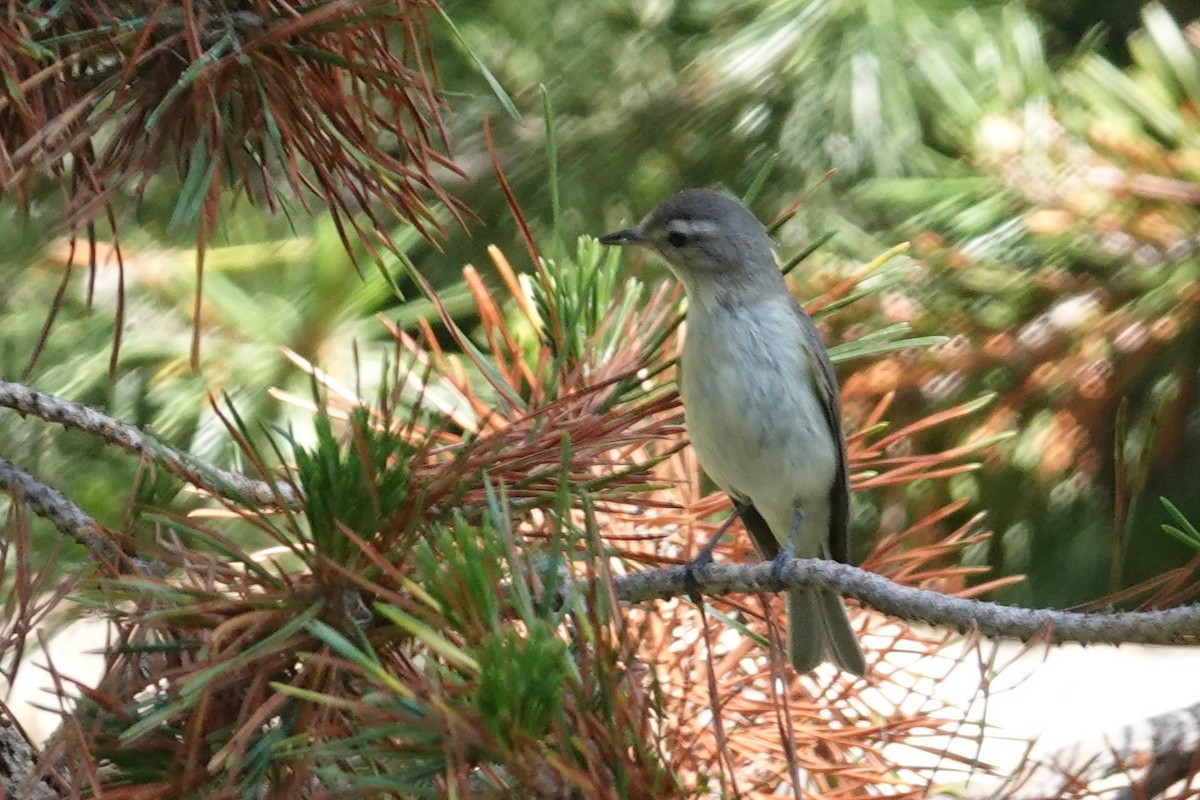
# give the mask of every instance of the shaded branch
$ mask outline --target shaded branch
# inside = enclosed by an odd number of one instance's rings
[[[113,543],[105,537],[95,534],[101,527],[78,506],[55,489],[42,482],[31,474],[0,457],[0,488],[21,501],[34,513],[51,521],[60,532],[86,547],[104,560],[115,561],[119,555]]]
[[[47,519],[62,533],[87,548],[99,562],[116,566],[122,573],[131,571],[147,574],[155,572],[138,556],[124,553],[109,536],[105,529],[77,505],[56,489],[46,484],[28,472],[0,457],[0,488],[22,502],[37,515]]]
[[[23,798],[30,800],[54,800],[67,797],[67,793],[53,790],[47,780],[31,781],[36,768],[37,753],[19,727],[5,719],[7,711],[0,707],[5,713],[0,715],[0,797]]]
[[[818,559],[796,559],[779,574],[771,561],[748,564],[713,564],[693,570],[694,581],[684,566],[662,568],[612,579],[618,599],[630,602],[685,596],[696,593],[715,595],[774,592],[803,585],[829,589],[892,617],[952,628],[961,632],[976,631],[987,637],[1028,640],[1037,636],[1052,642],[1104,643],[1181,644],[1200,644],[1200,605],[1146,612],[1088,613],[1006,606],[995,603],[949,596],[939,592],[900,585],[882,576],[849,565]]]
[[[171,473],[192,485],[221,498],[263,506],[299,507],[300,499],[292,485],[282,482],[272,483],[251,478],[239,473],[216,468],[157,440],[136,427],[114,419],[92,408],[28,388],[21,384],[0,380],[0,405],[14,409],[21,414],[35,417],[94,435],[106,442],[132,453],[155,460]]]

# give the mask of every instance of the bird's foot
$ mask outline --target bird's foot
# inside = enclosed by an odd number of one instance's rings
[[[713,562],[713,554],[718,543],[733,521],[741,516],[748,507],[747,503],[736,502],[730,517],[721,524],[714,532],[711,538],[705,543],[696,556],[684,565],[686,583],[689,595],[694,601],[699,601],[700,593],[700,583],[697,572]]]
[[[689,597],[695,602],[699,603],[701,596],[699,579],[696,572],[713,562],[711,548],[706,548],[701,554],[684,565],[685,586]]]
[[[780,548],[772,562],[771,575],[772,590],[777,591],[782,591],[786,588],[784,585],[784,580],[787,568],[794,559],[795,552],[793,547],[790,542]]]
[[[701,549],[698,554],[684,565],[686,587],[689,595],[695,603],[700,601],[700,582],[697,572],[714,562],[713,553],[728,523],[721,526]]]

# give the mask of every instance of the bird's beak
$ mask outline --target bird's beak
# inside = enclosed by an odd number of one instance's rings
[[[599,237],[598,241],[603,245],[616,246],[625,246],[641,244],[646,242],[640,231],[634,228],[630,228],[607,234]]]

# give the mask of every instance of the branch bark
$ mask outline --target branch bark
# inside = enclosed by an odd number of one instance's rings
[[[0,798],[25,798],[29,800],[54,800],[67,797],[64,792],[55,791],[47,780],[33,780],[36,767],[37,753],[19,727],[7,720],[4,713],[0,713]],[[6,711],[0,706],[0,712]]]
[[[299,506],[300,498],[292,485],[282,482],[267,482],[205,464],[186,453],[170,447],[132,425],[116,420],[92,408],[29,388],[21,384],[0,380],[0,406],[10,407],[23,415],[29,415],[94,435],[108,443],[139,456],[152,458],[173,474],[192,485],[217,496],[233,501],[263,506],[295,508]]]
[[[94,520],[76,504],[52,487],[44,483],[26,471],[0,457],[0,487],[26,504],[31,511],[53,523],[60,532],[86,547],[99,557],[111,559],[116,556],[115,548],[107,538],[96,534],[100,528]]]
[[[699,594],[716,595],[773,592],[804,585],[829,589],[892,617],[953,628],[961,632],[975,631],[992,638],[1008,637],[1028,640],[1038,636],[1052,642],[1104,643],[1181,644],[1200,644],[1200,605],[1145,612],[1088,613],[1041,609],[1030,609],[950,596],[935,591],[900,585],[882,576],[849,565],[818,559],[796,559],[779,573],[771,561],[748,564],[712,564],[690,571],[684,566],[662,568],[614,578],[613,583],[618,599],[633,602]]]

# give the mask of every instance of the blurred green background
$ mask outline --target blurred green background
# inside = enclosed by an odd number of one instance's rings
[[[917,452],[1007,430],[1017,432],[969,475],[895,494],[881,489],[856,498],[859,552],[953,498],[971,501],[950,526],[983,509],[995,538],[965,556],[996,574],[1026,574],[1029,580],[999,592],[1002,600],[1041,605],[1080,604],[1187,563],[1197,552],[1161,530],[1171,519],[1157,498],[1166,495],[1188,519],[1200,519],[1197,311],[1200,307],[1200,30],[1190,28],[1200,3],[842,0],[469,3],[455,0],[442,5],[462,37],[434,18],[434,54],[449,103],[454,158],[467,175],[445,184],[479,217],[466,230],[451,225],[437,248],[397,222],[395,240],[470,328],[470,304],[458,276],[468,262],[490,275],[486,246],[497,243],[521,271],[531,267],[492,168],[480,123],[488,116],[504,169],[545,257],[564,258],[580,234],[599,234],[635,219],[679,187],[716,184],[742,195],[756,183],[755,211],[770,220],[802,198],[799,212],[778,231],[782,253],[794,252],[829,232],[835,235],[794,277],[798,296],[814,297],[899,240],[914,243],[903,281],[825,317],[832,344],[901,320],[919,333],[951,336],[947,345],[841,371],[850,427],[885,393],[896,392],[890,421],[907,423],[990,391],[997,399],[954,431],[906,443]],[[96,406],[217,464],[237,466],[238,451],[207,401],[226,393],[254,429],[307,424],[305,411],[267,392],[273,388],[309,397],[309,379],[279,351],[284,346],[354,386],[356,358],[372,364],[388,339],[376,313],[409,325],[432,312],[393,262],[404,298],[370,265],[357,272],[327,216],[274,216],[245,202],[225,218],[207,258],[201,371],[189,368],[194,273],[193,231],[169,226],[180,182],[163,174],[123,226],[128,308],[117,379],[108,377],[116,288],[112,265],[98,269],[88,309],[89,274],[76,267],[44,350],[25,383]],[[68,259],[49,190],[24,212],[0,200],[0,376],[17,381],[37,344]],[[135,464],[82,437],[6,413],[0,416],[1,452],[66,492],[102,521],[120,520]],[[513,107],[490,86],[477,61],[500,83]],[[552,175],[547,130],[558,158]]]

